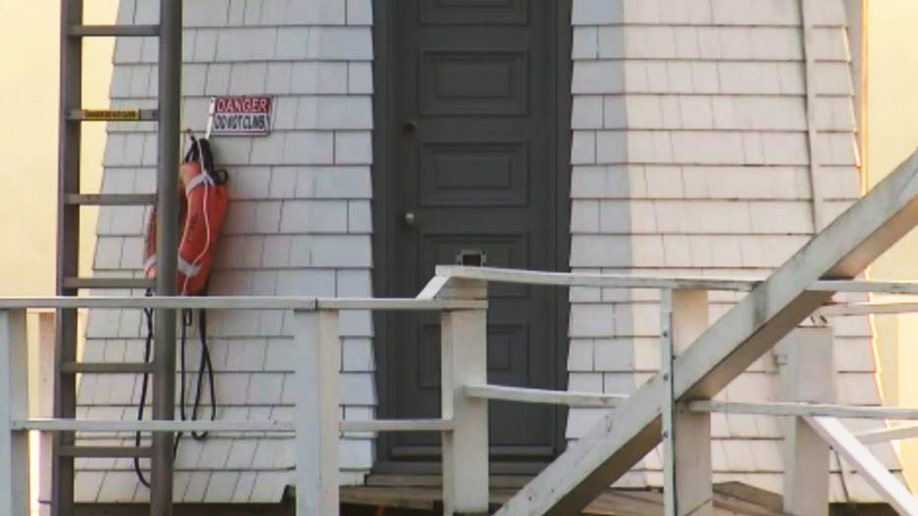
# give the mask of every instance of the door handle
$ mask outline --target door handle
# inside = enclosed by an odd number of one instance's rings
[[[402,129],[403,134],[410,136],[416,133],[417,129],[417,124],[414,120],[409,120],[403,124]]]
[[[403,223],[406,227],[411,228],[415,227],[417,222],[417,218],[415,213],[411,211],[407,211],[409,212],[404,213],[402,220]]]

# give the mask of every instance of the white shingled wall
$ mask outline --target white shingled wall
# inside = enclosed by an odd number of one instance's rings
[[[799,0],[574,0],[574,56],[572,269],[583,271],[762,277],[797,250],[813,233],[807,134],[806,93]],[[659,325],[657,294],[637,291],[629,294],[578,288],[571,291],[571,389],[629,393],[659,368]],[[814,1],[818,147],[819,179],[832,218],[858,197],[853,89],[843,0]],[[782,468],[779,428],[774,418],[713,416],[715,481],[738,480],[780,493]],[[879,404],[867,318],[835,321],[837,382],[841,403]],[[720,397],[734,401],[774,400],[779,386],[774,355],[769,353],[729,386]],[[618,483],[627,486],[663,483],[659,450]],[[598,414],[580,409],[572,414],[567,428],[570,439],[583,434]],[[868,485],[846,474],[848,495],[861,501],[877,498]],[[737,299],[734,295],[714,293],[712,321]],[[900,468],[890,446],[874,447],[890,468]],[[832,499],[846,499],[839,476],[833,476]]]
[[[764,276],[807,240],[812,231],[800,19],[796,0],[573,0],[572,269],[588,271]],[[204,126],[209,95],[269,92],[276,96],[275,130],[269,138],[216,139],[219,161],[230,169],[233,204],[212,285],[215,294],[370,295],[370,233],[372,94],[371,0],[186,0],[184,124],[199,130]],[[656,293],[571,289],[570,390],[630,392],[658,368]],[[276,312],[212,313],[210,326],[222,419],[289,417],[289,320]],[[175,496],[180,501],[276,501],[290,478],[291,446],[287,439],[229,437],[199,445],[185,438],[179,452]],[[855,115],[842,0],[823,0],[817,10],[818,121],[822,186],[834,214],[858,196],[852,148]],[[769,418],[714,416],[716,481],[733,479],[780,491],[780,447],[777,423]],[[111,125],[103,181],[104,192],[153,192],[155,182],[155,127],[152,123]],[[346,418],[371,418],[374,404],[371,318],[359,313],[343,317],[342,391]],[[139,271],[144,210],[105,207],[100,214],[96,275],[136,275]],[[842,402],[877,404],[867,320],[855,319],[836,323],[838,383]],[[156,85],[154,40],[122,40],[116,47],[112,97],[114,107],[152,107]],[[86,358],[137,361],[143,352],[138,312],[92,312]],[[137,486],[128,460],[80,460],[77,490],[80,501],[141,501],[148,492]],[[134,418],[140,380],[126,376],[86,378],[80,390],[81,416]],[[776,364],[769,354],[726,390],[727,399],[760,399],[776,390]],[[347,482],[359,481],[374,457],[371,439],[345,439],[341,459]],[[157,0],[122,0],[118,23],[154,23]],[[656,452],[618,483],[627,486],[660,485],[660,455]],[[596,415],[588,410],[574,410],[568,424],[568,438],[582,436]],[[865,485],[848,476],[847,489],[862,501],[876,497]],[[736,298],[718,294],[713,318]],[[877,448],[890,466],[897,467],[889,446]],[[842,499],[841,484],[835,476],[832,497]],[[194,364],[197,345],[192,340],[189,363]]]
[[[267,138],[214,138],[218,163],[229,170],[232,205],[211,282],[212,294],[246,295],[371,296],[371,185],[372,73],[371,0],[189,0],[185,2],[183,126],[204,130],[209,96],[223,94],[271,94],[276,96],[274,130]],[[291,319],[278,312],[210,312],[209,326],[221,419],[288,419],[294,394],[289,390]],[[293,468],[291,439],[274,437],[213,436],[203,446],[185,437],[178,452],[174,499],[188,502],[279,501]],[[104,192],[153,192],[155,188],[155,124],[116,124],[109,127],[103,186]],[[370,419],[374,404],[371,318],[365,313],[347,313],[342,316],[343,353],[341,382],[345,419]],[[103,208],[98,228],[99,239],[94,267],[97,275],[138,274],[141,264],[141,236],[146,213],[141,208]],[[117,43],[111,96],[113,107],[153,106],[156,92],[156,40],[123,39]],[[143,344],[138,312],[92,312],[85,355],[89,360],[141,360]],[[148,499],[148,491],[137,484],[129,460],[80,460],[76,491],[79,501],[140,501]],[[126,375],[83,379],[79,394],[80,412],[98,417],[135,418],[140,379]],[[346,482],[359,482],[371,464],[374,444],[366,437],[344,439],[340,461]],[[153,24],[158,20],[158,0],[121,0],[118,23]],[[196,368],[198,345],[193,333],[188,350],[189,367]]]

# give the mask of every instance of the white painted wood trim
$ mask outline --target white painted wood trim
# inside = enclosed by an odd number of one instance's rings
[[[803,516],[827,516],[829,506],[829,474],[830,452],[828,444],[800,416],[780,421],[784,431],[784,480],[783,500],[785,513]],[[797,328],[778,345],[786,351],[787,359],[781,371],[782,387],[781,399],[792,402],[815,402],[830,403],[835,401],[833,347],[833,333],[830,327]]]
[[[455,427],[454,421],[442,419],[411,419],[407,420],[378,420],[356,421],[342,421],[339,426],[341,431],[350,432],[392,432],[415,431],[448,432],[453,431]]]
[[[689,410],[697,412],[711,412],[731,414],[763,415],[774,416],[822,416],[846,419],[873,419],[918,420],[918,409],[875,406],[851,406],[831,404],[779,402],[761,403],[729,402],[715,401],[693,401],[688,403]]]
[[[128,296],[106,296],[104,297],[0,297],[0,309],[37,308],[42,309],[61,308],[131,309],[154,308],[233,310],[239,309],[262,310],[407,310],[432,311],[475,309],[483,309],[487,307],[486,300],[454,299],[376,298],[324,298],[253,296],[164,297]]]
[[[907,295],[918,295],[918,282],[910,281],[882,281],[860,280],[819,280],[806,289],[810,291],[865,293],[900,294]]]
[[[150,420],[144,421],[120,420],[82,420],[39,418],[12,421],[11,426],[13,430],[49,432],[73,431],[90,433],[141,432],[167,431],[172,432],[199,432],[243,434],[248,433],[293,433],[296,429],[292,422],[270,421],[179,421]],[[441,432],[454,430],[454,422],[449,420],[432,419],[428,420],[389,420],[339,421],[339,430],[348,432],[427,431]]]
[[[807,138],[809,154],[809,177],[812,195],[813,233],[817,233],[822,230],[829,221],[826,221],[823,189],[819,177],[820,165],[818,157],[818,135],[816,105],[816,86],[817,74],[815,52],[815,36],[811,11],[814,7],[810,5],[811,0],[799,0],[800,8],[804,61],[805,59],[804,79],[806,99]]]
[[[559,391],[543,389],[514,387],[494,385],[466,385],[464,389],[466,396],[473,398],[508,401],[526,403],[562,405],[583,408],[612,408],[618,406],[623,400],[627,399],[629,395],[619,394],[609,394],[568,391]]]
[[[672,294],[669,330],[671,334],[669,342],[671,346],[669,369],[671,377],[669,406],[672,420],[671,433],[672,452],[673,514],[680,516],[713,516],[713,473],[711,447],[711,414],[685,411],[685,402],[677,400],[674,386],[678,378],[674,361],[709,327],[709,293],[703,290],[675,290]]]
[[[899,440],[911,439],[918,437],[918,424],[911,424],[909,425],[902,425],[886,428],[862,432],[854,435],[863,443],[878,443]]]
[[[5,428],[0,431],[0,514],[15,516],[28,516],[30,508],[30,486],[28,432],[12,429],[11,423],[16,419],[28,417],[28,389],[28,363],[25,309],[0,311],[0,401],[0,420]]]
[[[221,433],[225,432],[242,433],[292,432],[296,429],[293,422],[272,421],[215,421],[201,420],[197,421],[163,420],[148,420],[144,421],[128,420],[94,420],[82,419],[78,420],[68,419],[36,418],[30,419],[25,418],[12,421],[11,426],[13,430],[32,430],[44,432],[55,432],[70,431],[91,433],[112,432],[204,432]]]
[[[866,17],[866,0],[845,0],[846,19],[847,25],[846,29],[848,57],[851,63],[851,69],[854,86],[854,102],[857,140],[856,153],[856,165],[859,169],[863,167],[862,157],[866,154],[865,121],[867,117],[865,116],[866,106],[864,101],[867,91],[867,74],[865,73],[867,32],[865,25]]]
[[[645,288],[649,289],[676,288],[711,290],[749,291],[762,281],[762,279],[685,277],[673,277],[605,274],[569,273],[481,267],[468,267],[448,265],[436,266],[436,275],[453,278],[470,279],[492,282],[564,286],[584,286],[614,288]]]
[[[450,278],[443,276],[435,276],[428,281],[428,282],[422,290],[416,297],[419,299],[423,299],[428,300],[437,298],[449,282]]]
[[[747,278],[673,276],[655,276],[604,274],[567,273],[481,267],[466,267],[449,265],[437,266],[437,278],[475,279],[490,282],[542,285],[645,289],[706,290],[749,291],[765,281],[763,279]],[[807,287],[807,291],[820,292],[846,292],[918,295],[918,282],[910,281],[877,281],[853,280],[817,280]]]
[[[386,311],[432,311],[455,310],[483,310],[487,308],[487,301],[483,300],[463,299],[420,299],[410,298],[402,299],[380,298],[356,298],[352,299],[344,298],[318,299],[318,310],[363,310]]]
[[[830,417],[806,417],[807,423],[857,470],[876,491],[885,500],[900,514],[918,515],[918,501],[901,482],[897,480],[875,456],[837,419]]]
[[[36,373],[33,384],[35,390],[33,400],[37,400],[36,404],[30,407],[29,417],[53,417],[54,377],[54,367],[56,328],[56,310],[36,310],[29,313],[38,318],[38,348],[35,353],[34,358],[38,364],[30,364],[30,374]],[[52,467],[52,451],[53,435],[49,433],[40,433],[36,436],[38,441],[38,472],[50,472]],[[39,475],[38,493],[33,493],[32,497],[38,500],[51,500],[52,494],[51,475],[46,474]],[[40,516],[50,516],[50,508],[42,504],[39,512]]]
[[[240,296],[202,296],[198,297],[166,296],[111,296],[77,297],[0,297],[0,309],[22,308],[43,309],[72,308],[107,309],[140,309],[144,308],[163,309],[206,309],[211,310],[254,309],[277,310],[315,310],[317,306],[317,299],[308,297]]]
[[[843,304],[824,307],[818,311],[818,314],[826,317],[847,316],[861,316],[879,314],[918,313],[918,303],[914,302],[903,302],[901,303],[865,303]]]
[[[0,297],[0,309],[14,309],[25,308],[38,310],[64,308],[125,309],[154,308],[233,310],[239,309],[260,310],[415,310],[421,311],[474,310],[487,308],[487,301],[482,299],[368,298],[327,298],[256,296],[165,297],[127,296],[66,297]],[[475,269],[485,271],[478,275],[468,268],[459,277],[482,276],[484,281],[564,286],[582,286],[612,288],[636,288],[655,289],[662,288],[746,291],[760,282],[679,278],[570,274],[515,270],[502,270],[496,274],[494,269]],[[837,281],[816,281],[806,290],[814,292],[866,292],[911,295],[918,295],[918,283],[903,282]],[[822,309],[828,314],[858,305],[833,305]],[[910,303],[898,303],[902,311],[912,311]],[[885,304],[864,305],[871,309],[884,309]],[[545,278],[540,275],[560,276]]]
[[[453,432],[445,432],[442,436],[444,514],[487,514],[489,502],[488,403],[486,399],[477,399],[466,396],[464,386],[468,384],[483,384],[487,382],[487,313],[483,310],[444,311],[441,316],[441,383],[442,387],[441,418],[458,422]]]
[[[294,384],[297,394],[295,413],[296,435],[295,439],[296,510],[297,514],[324,516],[338,515],[339,506],[339,411],[338,378],[340,367],[340,344],[338,311],[309,312],[297,310],[294,314],[297,330],[292,360],[295,367]]]

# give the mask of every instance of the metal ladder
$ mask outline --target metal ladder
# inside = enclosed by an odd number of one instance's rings
[[[155,287],[156,295],[176,295],[177,229],[177,200],[175,195],[135,194],[88,194],[80,192],[81,123],[97,121],[158,121],[157,192],[173,193],[177,191],[180,150],[180,125],[182,0],[160,0],[160,25],[87,25],[83,23],[83,0],[61,0],[59,140],[56,295],[75,296],[83,289],[130,289]],[[159,274],[155,282],[130,278],[79,278],[80,208],[84,206],[149,205],[157,204],[157,266]],[[130,110],[85,109],[81,105],[82,41],[92,37],[159,37],[158,87],[158,108],[151,110]],[[54,370],[54,418],[76,418],[76,374],[152,373],[153,419],[174,420],[175,389],[174,385],[176,317],[175,310],[157,310],[155,316],[155,338],[153,363],[90,363],[77,361],[77,309],[61,309],[57,312]],[[52,436],[51,515],[72,516],[74,512],[74,457],[118,458],[139,456],[152,459],[151,515],[172,515],[173,433],[154,433],[151,448],[78,446],[73,432],[59,432]]]

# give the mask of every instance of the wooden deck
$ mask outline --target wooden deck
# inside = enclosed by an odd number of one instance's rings
[[[433,513],[438,514],[442,509],[442,499],[439,476],[428,476],[373,475],[368,478],[366,486],[341,488],[341,504],[352,508],[354,514],[372,514],[376,516],[404,514]],[[748,515],[759,516],[783,514],[781,496],[739,483],[715,484],[715,516]],[[660,490],[631,490],[609,489],[591,504],[582,514],[599,516],[614,515],[657,515],[663,512],[663,499]],[[529,480],[524,477],[500,476],[491,479],[490,500],[495,507],[508,499]]]

